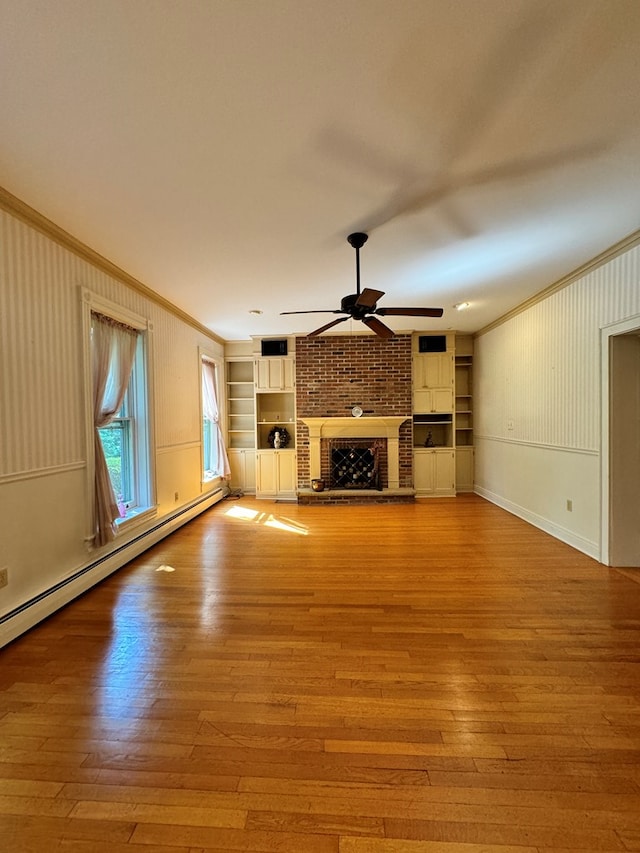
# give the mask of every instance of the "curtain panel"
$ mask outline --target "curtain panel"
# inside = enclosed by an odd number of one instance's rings
[[[215,433],[217,444],[217,455],[220,475],[227,480],[230,476],[230,467],[223,435],[219,422],[220,418],[216,382],[216,365],[207,359],[202,359],[202,382],[203,416],[215,425]]]
[[[113,540],[117,532],[116,521],[121,515],[113,489],[100,436],[99,430],[111,423],[122,406],[132,372],[139,331],[103,315],[91,312],[91,344],[92,358],[94,442],[95,454],[94,525],[94,544],[99,547]]]

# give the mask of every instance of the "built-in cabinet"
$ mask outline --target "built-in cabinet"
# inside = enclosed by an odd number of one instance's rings
[[[448,333],[414,333],[412,340],[413,446],[414,484],[417,497],[452,496],[458,492],[473,491],[474,450],[473,445],[473,387],[472,383],[473,343],[471,336]]]
[[[295,450],[258,450],[256,454],[256,496],[266,498],[295,499],[297,491],[297,463]]]
[[[297,486],[297,468],[295,448],[295,362],[289,345],[287,355],[265,356],[260,354],[261,339],[249,342],[231,342],[227,347],[226,367],[228,452],[231,471],[231,487],[250,493],[255,492],[257,497],[288,499],[295,497]]]
[[[474,448],[471,446],[457,446],[455,449],[455,478],[456,492],[472,492],[474,484]]]
[[[455,492],[455,454],[453,448],[439,448],[435,449],[419,448],[414,448],[414,488],[418,497],[452,496]]]
[[[293,449],[295,445],[295,394],[291,392],[265,392],[256,390],[257,442],[257,448],[262,450],[275,449],[275,433],[278,432],[282,448]]]
[[[473,404],[473,342],[471,336],[456,336],[455,365],[455,395],[454,418],[454,436],[456,455],[456,492],[473,492],[474,475]]]
[[[255,383],[256,391],[261,392],[282,391],[295,392],[295,363],[292,357],[285,357],[260,357],[255,360]]]
[[[412,341],[413,450],[414,486],[417,497],[449,496],[455,494],[454,409],[454,334],[414,334]]]
[[[429,389],[425,388],[413,391],[413,411],[416,413],[436,413],[451,412],[453,409],[453,387],[447,388],[437,388]]]
[[[227,450],[231,472],[230,487],[234,490],[238,490],[248,493],[255,493],[256,487],[256,454],[255,449],[234,449],[230,448]]]
[[[255,400],[254,389],[253,360],[227,360],[226,365],[227,408],[228,428],[228,449],[255,449]]]
[[[452,396],[454,375],[453,371],[454,357],[453,349],[442,352],[432,352],[428,353],[414,352],[412,362],[414,395],[423,390],[442,389],[449,391]],[[452,336],[440,335],[436,337],[445,339],[443,346],[453,341]],[[414,409],[419,408],[414,404]]]
[[[230,487],[235,490],[251,493],[255,492],[255,467],[256,431],[254,361],[251,351],[246,347],[230,345],[226,357],[227,429],[227,453],[231,470]]]
[[[295,448],[295,360],[289,354],[277,356],[260,356],[255,359],[256,438],[257,442],[256,465],[256,497],[267,498],[284,500],[295,499],[297,492],[297,460]]]

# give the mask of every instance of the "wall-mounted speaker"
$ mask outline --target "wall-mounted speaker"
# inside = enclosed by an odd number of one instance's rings
[[[262,356],[286,356],[288,352],[288,343],[286,339],[263,339],[261,342],[261,352]]]
[[[418,352],[425,353],[446,352],[447,345],[446,335],[420,335],[418,341]]]

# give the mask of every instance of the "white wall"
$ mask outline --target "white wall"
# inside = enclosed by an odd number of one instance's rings
[[[68,248],[5,210],[0,210],[0,566],[9,568],[9,586],[0,589],[0,646],[221,497],[219,483],[201,484],[201,453],[199,347],[222,360],[223,348],[216,339],[163,304],[76,253],[71,242]],[[155,442],[154,464],[158,506],[156,518],[101,551],[89,553],[84,541],[91,498],[87,491],[81,291],[83,287],[150,320],[153,325],[152,365]],[[146,537],[113,556],[118,548],[144,533]],[[106,559],[92,569],[98,557]]]
[[[600,328],[640,314],[640,246],[635,246],[583,275],[499,325],[478,336],[475,342],[474,387],[476,461],[475,491],[588,554],[600,560],[600,470],[601,428],[600,371]],[[567,501],[571,501],[572,511],[567,510]]]

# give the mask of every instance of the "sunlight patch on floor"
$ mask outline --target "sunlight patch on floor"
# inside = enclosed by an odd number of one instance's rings
[[[282,516],[276,516],[270,513],[262,512],[258,510],[249,509],[236,504],[225,513],[226,515],[239,520],[248,521],[271,528],[300,535],[309,535],[309,529],[307,526]]]

